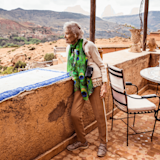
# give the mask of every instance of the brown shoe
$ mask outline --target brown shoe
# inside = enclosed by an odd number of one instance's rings
[[[81,149],[79,148],[84,149],[88,148],[88,145],[89,147],[87,140],[85,143],[77,142],[74,143],[68,146],[67,147],[68,150],[71,151],[78,149]]]

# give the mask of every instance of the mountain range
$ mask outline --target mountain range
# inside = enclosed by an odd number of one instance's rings
[[[63,11],[67,12],[78,13],[85,15],[90,15],[90,13],[82,9],[83,8],[79,5],[77,5],[72,7],[68,7]]]
[[[25,23],[32,23],[36,25],[45,26],[51,28],[52,31],[58,33],[63,34],[63,26],[65,22],[72,21],[76,21],[80,23],[84,30],[85,36],[85,37],[89,37],[89,36],[90,16],[83,15],[81,14],[66,12],[59,12],[44,10],[26,10],[19,8],[16,9],[8,11],[3,9],[0,9],[0,18],[11,20],[20,24]],[[125,27],[120,27],[119,24],[118,24],[111,22],[106,21],[100,18],[96,17],[96,38],[110,38],[116,36],[123,36],[124,38],[124,34],[129,36],[130,34],[129,29]],[[6,24],[6,29],[8,26],[8,24]],[[116,28],[118,28],[118,33],[116,29]]]
[[[112,7],[111,5],[107,5],[104,10],[101,16],[102,18],[106,17],[119,16],[124,15],[124,13],[122,12],[116,13]],[[136,7],[132,9],[130,13],[130,15],[138,14],[139,13],[139,9],[140,8]]]
[[[0,9],[0,36],[15,32],[18,33],[23,31],[23,33],[29,32],[33,32],[37,31],[41,34],[46,33],[44,34],[53,35],[63,35],[63,26],[65,22],[71,21],[75,21],[81,24],[81,25],[84,30],[85,35],[84,33],[85,38],[89,38],[90,22],[90,16],[85,15],[76,13],[66,12],[59,12],[44,10],[26,10],[19,8],[16,9],[8,11],[3,9]],[[129,27],[127,27],[123,24],[126,24],[134,26],[139,29],[140,23],[139,16],[138,14],[136,15],[128,15],[109,17],[105,17],[102,19],[98,17],[96,17],[96,38],[111,38],[116,36],[125,37],[129,37],[130,35]],[[160,27],[160,11],[151,11],[149,12],[148,21],[148,26],[151,31],[157,31]],[[43,34],[41,37],[43,38]],[[142,17],[143,19],[143,14]]]
[[[109,22],[112,22],[120,24],[126,24],[131,25],[137,28],[140,28],[140,21],[139,14],[135,14],[137,15],[130,15],[120,16],[108,17],[104,17],[103,19]],[[156,31],[160,29],[160,11],[150,11],[148,14],[148,27],[150,30],[151,31]],[[143,13],[142,15],[142,20],[143,18]]]
[[[117,16],[124,15],[124,14],[123,12],[117,13],[116,13],[111,5],[107,5],[104,9],[101,15],[102,18],[105,17]],[[90,13],[86,11],[79,5],[74,5],[76,6],[68,7],[63,11],[75,13],[79,13],[85,15],[90,15]],[[139,7],[136,7],[132,8],[132,9],[130,13],[130,15],[138,14],[139,12]]]

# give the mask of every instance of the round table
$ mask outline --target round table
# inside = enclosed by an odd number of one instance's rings
[[[151,68],[146,68],[140,71],[140,75],[144,78],[150,81],[160,84],[160,67],[149,67]]]

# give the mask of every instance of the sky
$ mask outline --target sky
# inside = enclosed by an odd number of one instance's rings
[[[31,10],[29,9],[43,10],[62,11],[63,11],[68,7],[72,7],[76,5],[80,5],[85,11],[90,12],[90,0],[0,0],[0,8],[8,10],[10,10],[18,8],[26,9]],[[107,5],[111,5],[116,14],[117,13],[123,12],[125,14],[130,14],[131,10],[135,7],[140,7],[140,4],[142,0],[96,0],[96,16],[101,17],[102,13]],[[149,11],[159,11],[160,9],[160,0],[150,0],[149,5]]]

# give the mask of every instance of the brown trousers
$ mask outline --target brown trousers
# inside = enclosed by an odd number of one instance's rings
[[[104,112],[102,100],[100,97],[100,88],[102,87],[97,87],[93,90],[95,91],[89,97],[90,103],[91,101],[92,108],[96,118],[99,132],[100,143],[106,144],[106,125]],[[77,134],[77,138],[79,142],[85,143],[86,141],[85,137],[85,133],[83,124],[82,119],[82,110],[84,105],[85,99],[84,101],[80,91],[76,91],[74,94],[74,98],[72,106],[71,115],[72,121],[74,125],[75,130]]]

